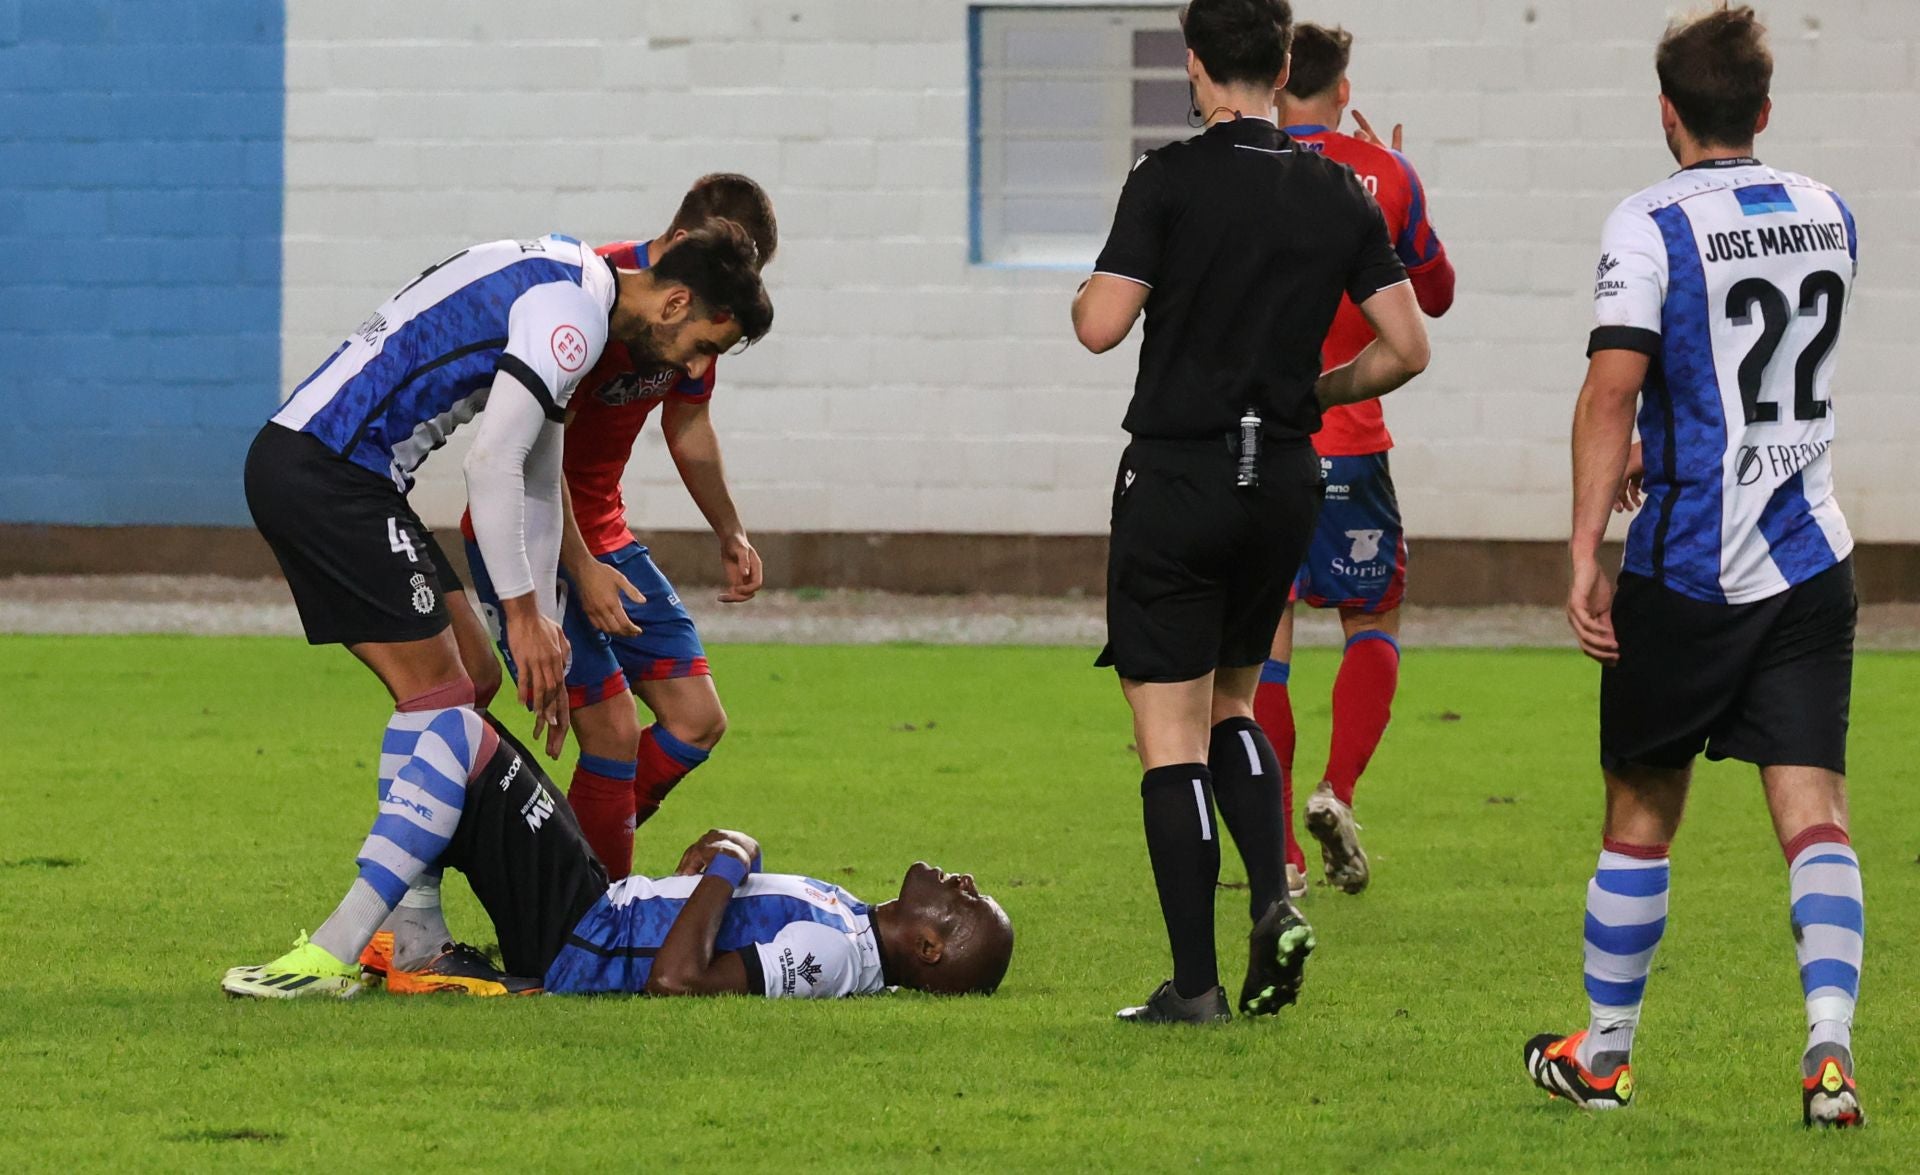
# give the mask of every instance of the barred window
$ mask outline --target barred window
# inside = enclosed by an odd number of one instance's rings
[[[971,250],[974,263],[1028,266],[1089,267],[1101,247],[1118,194],[1130,167],[1142,151],[1196,133],[1186,125],[1190,104],[1178,7],[1027,7],[978,5],[970,9],[972,132],[971,155]]]

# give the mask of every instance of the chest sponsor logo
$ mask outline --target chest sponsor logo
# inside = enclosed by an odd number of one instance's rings
[[[628,372],[615,377],[595,392],[595,396],[604,404],[611,407],[618,407],[641,401],[661,399],[676,385],[680,374],[676,369],[660,369],[658,370]]]
[[[588,344],[583,332],[578,328],[571,325],[563,325],[556,328],[549,339],[554,358],[562,370],[570,373],[579,371],[584,364],[588,351]]]

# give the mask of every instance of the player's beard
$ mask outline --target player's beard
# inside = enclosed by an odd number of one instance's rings
[[[649,322],[645,324],[639,336],[629,347],[636,352],[634,357],[639,363],[663,368],[673,366],[666,361],[665,356],[678,335],[680,328],[670,327],[665,324]]]

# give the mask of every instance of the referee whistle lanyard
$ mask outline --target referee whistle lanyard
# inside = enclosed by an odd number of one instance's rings
[[[1240,488],[1254,488],[1260,484],[1258,464],[1262,419],[1250,406],[1240,420],[1240,430],[1236,486]]]

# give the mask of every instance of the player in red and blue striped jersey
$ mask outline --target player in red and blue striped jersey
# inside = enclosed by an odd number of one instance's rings
[[[588,839],[616,880],[628,874],[636,825],[645,822],[679,781],[706,761],[728,724],[699,634],[681,599],[629,527],[620,482],[642,429],[658,408],[667,446],[687,490],[716,535],[727,585],[722,602],[750,601],[762,584],[762,568],[729,490],[709,409],[717,375],[713,364],[696,375],[663,365],[615,340],[583,379],[571,403],[563,462],[566,492],[561,565],[566,586],[563,624],[572,654],[566,680],[580,759],[567,794]],[[762,268],[777,252],[777,224],[771,202],[760,185],[744,175],[716,172],[693,183],[666,230],[652,240],[604,244],[595,250],[617,268],[646,271],[694,232],[717,220],[733,221],[752,239]],[[497,617],[489,570],[468,528],[468,553],[483,613]],[[655,720],[643,728],[637,719],[636,694]],[[504,640],[509,670],[518,674]]]
[[[1306,824],[1321,845],[1326,881],[1351,894],[1366,888],[1371,874],[1353,816],[1354,788],[1385,733],[1398,683],[1400,610],[1405,591],[1408,551],[1387,455],[1393,444],[1379,399],[1327,409],[1314,440],[1327,486],[1310,553],[1294,585],[1295,601],[1340,612],[1347,643],[1332,696],[1333,728],[1326,767],[1307,805]],[[1352,37],[1343,30],[1304,23],[1296,27],[1290,79],[1278,96],[1283,129],[1304,149],[1317,150],[1352,168],[1379,205],[1422,310],[1431,317],[1443,316],[1453,303],[1455,272],[1428,217],[1426,193],[1412,165],[1399,151],[1400,130],[1396,126],[1391,147],[1381,142],[1356,110],[1357,134],[1339,133],[1352,94],[1347,74]],[[1256,697],[1256,716],[1280,758],[1290,891],[1297,897],[1305,892],[1305,860],[1293,831],[1292,787],[1295,732],[1289,694],[1294,608],[1290,604],[1283,618]],[[1374,336],[1351,300],[1343,301],[1323,348],[1323,368],[1330,370],[1352,362]]]

